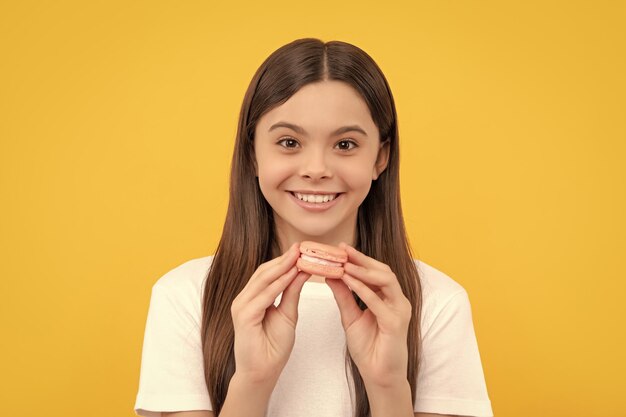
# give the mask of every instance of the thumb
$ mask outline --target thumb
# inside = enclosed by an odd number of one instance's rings
[[[343,326],[345,330],[362,315],[362,312],[358,306],[351,291],[343,281],[339,279],[327,279],[325,281],[332,291],[339,309]]]
[[[297,322],[298,314],[298,307],[301,290],[305,282],[310,278],[311,274],[301,271],[298,274],[283,292],[280,303],[277,307],[277,309],[295,323]]]

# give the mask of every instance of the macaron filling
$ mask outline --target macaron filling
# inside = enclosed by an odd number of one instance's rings
[[[343,263],[335,262],[331,261],[314,257],[310,256],[307,255],[302,253],[301,256],[302,259],[310,262],[322,265],[337,267],[341,267]]]

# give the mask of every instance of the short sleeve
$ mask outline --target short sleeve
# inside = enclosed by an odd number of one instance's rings
[[[421,354],[414,411],[418,412],[485,417],[492,417],[493,413],[487,390],[472,319],[471,306],[467,292],[463,289],[454,294],[446,301],[422,336]]]
[[[153,285],[143,342],[139,386],[134,408],[136,415],[155,417],[161,417],[161,411],[213,410],[204,378],[204,369],[200,333],[199,317],[192,303],[193,298],[188,296],[178,288],[171,286],[162,286],[157,283]]]

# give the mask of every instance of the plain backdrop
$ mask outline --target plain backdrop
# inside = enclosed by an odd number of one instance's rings
[[[214,253],[222,228],[228,200],[228,175],[241,101],[255,70],[273,50],[299,37],[348,41],[367,51],[383,69],[395,97],[399,117],[402,204],[415,256],[448,274],[468,290],[489,394],[496,417],[626,415],[623,377],[626,373],[624,324],[626,201],[626,82],[626,7],[620,1],[435,1],[389,2],[320,0],[315,2],[111,1],[3,1],[0,5],[0,319],[2,323],[0,401],[5,416],[133,416],[145,322],[152,285],[167,271],[188,260]]]

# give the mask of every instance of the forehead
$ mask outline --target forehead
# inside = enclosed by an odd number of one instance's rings
[[[293,123],[304,127],[307,132],[323,134],[334,130],[339,126],[350,124],[357,124],[363,127],[369,134],[374,134],[377,130],[366,102],[355,89],[346,83],[332,80],[314,83],[305,85],[284,103],[274,108],[262,116],[257,125],[257,129],[265,133],[275,123],[282,121]]]

